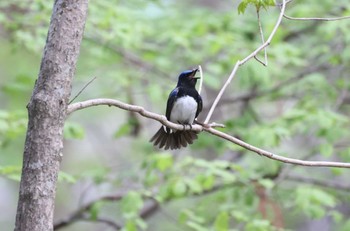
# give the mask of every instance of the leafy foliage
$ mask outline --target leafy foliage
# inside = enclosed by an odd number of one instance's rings
[[[253,5],[255,6],[257,11],[260,11],[260,8],[262,8],[266,9],[270,6],[275,6],[275,1],[273,0],[243,0],[238,6],[238,13],[240,13],[244,14],[245,11],[248,5]]]
[[[182,230],[276,230],[278,221],[283,220],[282,228],[294,230],[299,223],[331,217],[334,227],[345,230],[349,223],[336,205],[348,202],[349,196],[336,187],[331,187],[329,182],[345,183],[347,171],[338,169],[324,170],[287,166],[255,155],[237,146],[204,133],[188,149],[177,152],[156,152],[147,141],[159,124],[115,109],[100,107],[72,114],[65,125],[65,146],[60,185],[65,182],[75,186],[65,191],[57,205],[58,216],[66,217],[66,208],[75,209],[69,199],[78,193],[82,197],[90,192],[94,198],[105,193],[126,192],[120,202],[96,202],[89,210],[89,219],[94,221],[105,216],[122,224],[124,230],[171,230],[175,223]],[[213,6],[203,2],[173,1],[113,1],[102,0],[90,2],[88,19],[72,95],[80,90],[93,75],[98,77],[76,100],[103,97],[113,98],[142,106],[157,113],[164,113],[166,97],[175,84],[178,72],[201,64],[204,70],[204,108],[201,120],[236,60],[240,60],[261,44],[256,15],[246,10],[250,4],[260,13],[265,37],[271,31],[280,11],[272,8],[276,2],[269,0],[242,0],[238,6],[239,17],[232,7],[232,2],[217,3]],[[349,97],[350,83],[348,79],[350,55],[344,50],[350,42],[349,20],[325,23],[308,21],[303,23],[284,20],[268,49],[269,67],[264,67],[253,60],[240,68],[213,117],[216,122],[225,123],[224,131],[254,145],[293,158],[350,161],[349,135]],[[21,162],[20,156],[27,122],[25,109],[37,74],[50,16],[52,2],[42,0],[30,1],[5,1],[0,2],[0,27],[4,34],[0,47],[1,90],[0,133],[0,169],[1,179],[18,181]],[[341,1],[313,1],[297,2],[288,6],[286,14],[297,17],[336,15],[349,15],[349,7]],[[151,218],[142,219],[139,213],[151,200],[156,200],[162,209]],[[303,176],[306,183],[292,181],[294,176]],[[90,185],[81,191],[76,189],[85,184]],[[83,225],[77,224],[76,229],[81,230]]]
[[[0,147],[6,147],[11,141],[12,140],[16,138],[21,134],[23,134],[26,128],[26,125],[27,121],[24,117],[24,115],[22,111],[10,111],[0,110]]]

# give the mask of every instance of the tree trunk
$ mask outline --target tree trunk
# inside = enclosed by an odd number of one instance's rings
[[[25,143],[23,163],[16,219],[15,230],[41,231],[53,229],[53,216],[56,185],[60,162],[62,157],[63,141],[63,129],[66,116],[67,106],[71,91],[71,84],[75,71],[87,13],[88,0],[55,0],[49,29],[46,44],[41,63],[39,75],[35,85],[31,99],[27,107],[29,119]]]

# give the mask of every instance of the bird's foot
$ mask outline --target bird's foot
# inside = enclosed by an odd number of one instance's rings
[[[191,128],[188,130],[192,130],[192,125],[190,124],[182,124],[183,126],[183,131],[187,130],[186,129],[186,126],[189,126]]]

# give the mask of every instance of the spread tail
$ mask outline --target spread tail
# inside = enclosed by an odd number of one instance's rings
[[[193,131],[179,131],[171,132],[170,129],[168,133],[162,125],[161,127],[150,140],[153,144],[153,145],[162,149],[163,147],[165,150],[172,149],[170,150],[176,149],[180,149],[181,147],[185,147],[189,144],[192,144],[194,140],[198,138],[197,133]]]

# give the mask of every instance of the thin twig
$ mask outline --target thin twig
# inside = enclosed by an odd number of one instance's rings
[[[268,89],[244,93],[240,95],[230,98],[225,98],[221,99],[220,104],[226,104],[230,103],[230,104],[248,100],[255,98],[264,96],[274,92],[276,92],[285,87],[298,82],[298,81],[303,79],[310,75],[307,75],[316,71],[326,70],[330,66],[327,64],[321,64],[319,65],[309,66],[308,68],[302,71],[295,76],[279,83],[272,87]]]
[[[291,175],[287,175],[285,178],[288,180],[293,181],[295,181],[299,183],[301,182],[310,184],[317,185],[322,187],[333,188],[339,190],[343,190],[347,192],[349,192],[350,188],[350,185],[344,185],[339,183],[335,181],[327,181],[309,178],[302,176]]]
[[[98,77],[95,77],[89,81],[77,94],[72,100],[70,100],[68,104],[71,104],[84,90]]]
[[[115,230],[120,230],[122,229],[122,225],[121,225],[117,223],[112,220],[104,218],[100,218],[92,219],[88,217],[83,217],[79,219],[84,221],[91,222],[97,222],[102,223],[107,225]]]
[[[257,16],[258,20],[259,32],[261,37],[262,43],[266,42],[264,40],[264,36],[262,28],[260,16],[260,12],[258,8],[257,11]],[[261,61],[257,56],[258,55],[254,56],[255,59],[263,65],[266,66],[268,65],[267,52],[267,47],[265,47],[264,50],[264,56],[265,62]]]
[[[198,93],[201,94],[202,87],[203,81],[203,74],[201,65],[198,66],[198,67],[200,74],[200,81],[198,89]]]
[[[236,138],[225,133],[212,128],[205,128],[204,126],[203,130],[214,135],[227,140],[240,146],[246,149],[271,159],[286,163],[304,166],[323,167],[333,167],[346,168],[350,168],[350,163],[341,162],[319,161],[307,161],[291,158],[280,156],[268,151],[266,151],[244,142]]]
[[[254,56],[255,60],[262,64],[263,66],[267,66],[267,64],[259,59],[257,56]],[[266,54],[266,51],[265,52]]]
[[[296,166],[297,165],[291,165],[287,166],[283,166],[280,168],[278,176],[274,179],[274,185],[277,186],[283,182],[286,178],[293,170]],[[308,160],[313,157],[317,155],[318,154],[315,152],[309,153],[301,157],[299,157],[303,159],[304,160]]]
[[[92,206],[96,203],[104,201],[118,201],[122,199],[127,193],[127,192],[123,193],[118,193],[115,195],[104,196],[96,199],[90,202],[86,205],[80,207],[69,216],[69,217],[54,224],[54,231],[70,225],[80,220],[102,222],[114,227],[117,231],[118,230],[124,227],[115,222],[102,218],[90,219],[86,216],[86,212],[88,212]],[[150,217],[160,208],[160,204],[157,200],[152,197],[145,197],[150,200],[145,201],[144,206],[139,212],[139,216],[143,219],[146,219]],[[232,184],[223,183],[225,184],[219,184],[215,185],[211,188],[205,190],[200,193],[192,194],[192,196],[201,196],[209,194],[225,188],[232,187]],[[171,201],[169,198],[164,201],[165,203]]]
[[[335,103],[334,108],[336,111],[340,109],[339,108],[343,105],[344,102],[347,97],[348,93],[348,89],[344,88],[345,89],[342,89]]]
[[[117,201],[121,199],[122,199],[125,194],[123,193],[118,193],[114,195],[109,195],[103,196],[84,205],[80,207],[74,212],[68,216],[68,217],[57,222],[55,222],[54,226],[54,230],[57,230],[64,227],[69,225],[75,222],[76,221],[84,218],[83,215],[85,212],[89,211],[96,202],[103,201]]]
[[[284,14],[283,17],[290,20],[301,21],[335,21],[339,20],[350,19],[350,16],[337,17],[331,18],[320,18],[316,17],[304,18],[294,17],[288,16]]]
[[[286,0],[285,3],[286,5],[293,1],[294,0]],[[275,5],[280,7],[284,4],[282,3],[276,3],[277,4]]]
[[[126,61],[132,64],[142,68],[143,70],[148,71],[152,70],[152,71],[157,73],[162,76],[168,76],[169,74],[165,72],[161,69],[157,67],[157,66],[146,61],[137,55],[127,50],[120,47],[114,45],[105,41],[100,37],[95,35],[89,34],[84,34],[84,39],[96,44],[100,46],[102,46],[115,53],[122,56],[125,60]]]
[[[307,161],[280,156],[270,152],[264,150],[244,142],[232,136],[208,126],[202,126],[198,124],[192,125],[192,130],[199,132],[203,130],[216,136],[236,144],[246,149],[271,159],[286,163],[305,166],[324,167],[329,167],[350,168],[350,163],[339,162],[319,161]],[[111,99],[94,99],[85,101],[72,104],[68,106],[68,115],[75,111],[94,106],[103,105],[114,106],[128,111],[132,111],[136,112],[145,117],[156,120],[168,127],[172,129],[179,130],[184,130],[183,126],[179,124],[173,123],[167,120],[165,116],[150,112],[139,106],[127,104],[117,100]],[[190,129],[186,127],[185,130]]]
[[[227,87],[230,83],[234,77],[237,71],[238,67],[243,65],[244,64],[249,60],[255,56],[262,50],[269,45],[279,26],[282,20],[285,9],[286,3],[285,5],[285,0],[283,0],[283,3],[280,14],[276,23],[271,33],[266,42],[259,47],[253,52],[241,61],[237,61],[229,77],[221,89],[212,105],[204,122],[206,124],[208,123],[214,111],[224,92]]]

